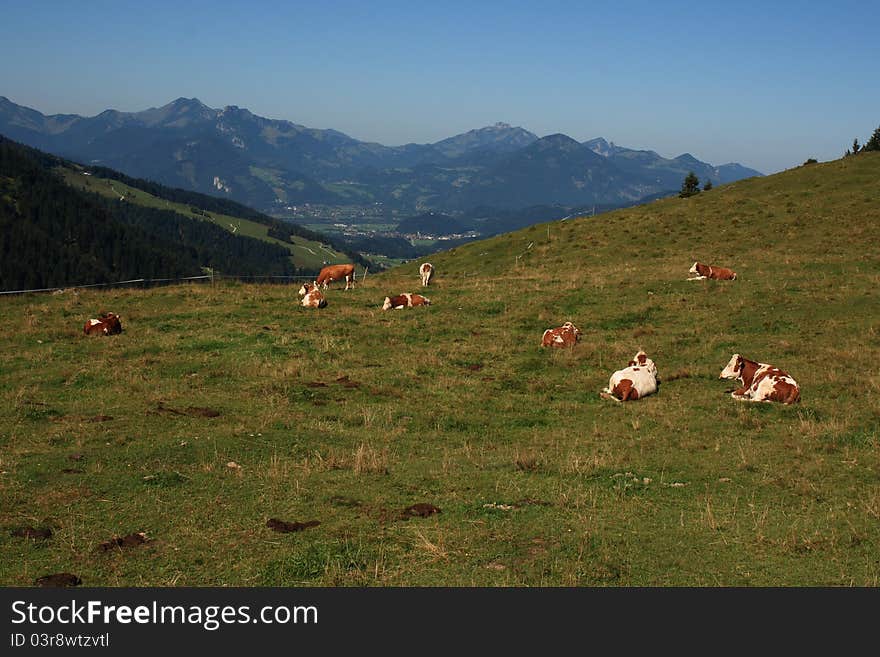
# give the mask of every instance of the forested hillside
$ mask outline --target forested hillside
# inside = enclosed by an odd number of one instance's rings
[[[117,279],[160,275],[170,277],[200,274],[199,262],[193,250],[146,232],[138,226],[124,223],[102,202],[71,189],[51,169],[58,160],[0,137],[0,289],[5,290],[107,282]]]
[[[274,242],[236,234],[214,223],[189,217],[175,211],[114,198],[67,184],[62,174],[81,176],[92,172],[0,136],[0,279],[0,291],[105,283],[134,278],[173,278],[203,274],[207,267],[222,274],[237,276],[274,276],[313,272],[315,265],[305,267],[291,257],[291,250]],[[236,203],[130,178],[104,168],[94,171],[93,179],[104,176],[178,203],[186,203],[194,214],[208,217],[208,211],[228,213],[268,225],[268,235],[289,243],[293,235],[327,242],[324,237],[295,225],[275,220]]]

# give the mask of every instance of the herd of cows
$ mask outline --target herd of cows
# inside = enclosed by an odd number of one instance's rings
[[[720,374],[718,378],[738,380],[742,385],[731,393],[732,397],[739,400],[792,404],[800,401],[800,388],[792,377],[777,367],[747,359],[735,353]],[[660,380],[656,364],[640,349],[626,367],[613,373],[601,395],[621,402],[638,400],[657,391]],[[310,308],[325,308],[327,301],[321,289],[327,289],[331,282],[346,280],[346,290],[353,288],[355,280],[355,268],[353,263],[325,266],[313,282],[303,284],[298,293],[302,298],[302,306]],[[560,327],[548,329],[542,335],[541,346],[572,348],[578,341],[582,332],[568,320]],[[83,328],[86,335],[114,335],[122,332],[120,315],[104,312],[96,319],[89,319]],[[695,275],[686,280],[736,280],[737,273],[729,269],[695,262],[688,272]],[[381,309],[386,310],[431,305],[431,300],[417,293],[404,293],[385,298]],[[428,287],[434,274],[434,266],[426,262],[421,265],[419,271],[422,287]]]
[[[718,378],[738,380],[742,385],[731,393],[734,399],[791,404],[800,401],[800,389],[794,379],[785,372],[771,365],[750,360],[735,353],[720,374]],[[602,392],[603,396],[619,401],[634,401],[656,392],[660,381],[656,365],[641,349],[626,367],[613,373],[606,388]],[[570,320],[560,327],[547,329],[542,336],[541,346],[572,347],[579,341],[581,332]],[[736,280],[738,274],[730,269],[695,262],[688,272],[695,275],[686,280]]]

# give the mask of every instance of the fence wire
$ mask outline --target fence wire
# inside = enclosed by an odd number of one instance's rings
[[[0,295],[7,295],[63,291],[88,288],[113,287],[131,285],[140,285],[144,287],[192,281],[209,281],[214,282],[220,280],[258,281],[286,281],[290,282],[314,280],[315,276],[302,275],[292,276],[268,275],[264,276],[252,275],[236,275],[210,274],[206,275],[178,278],[158,278],[154,279],[142,278],[106,283],[95,283],[44,288],[0,291]]]

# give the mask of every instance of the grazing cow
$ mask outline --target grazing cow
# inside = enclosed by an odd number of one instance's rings
[[[542,347],[550,346],[559,347],[571,347],[575,345],[580,338],[581,332],[574,326],[572,322],[567,321],[560,327],[546,330],[543,334],[541,344]]]
[[[656,392],[658,388],[659,376],[654,362],[647,356],[645,352],[640,350],[624,369],[614,372],[609,381],[609,386],[603,390],[604,394],[609,395],[617,401],[629,401],[636,400]]]
[[[419,271],[421,279],[422,286],[428,286],[431,279],[434,273],[434,268],[432,264],[428,262],[421,264]]]
[[[395,309],[400,309],[408,307],[423,306],[431,305],[431,300],[419,294],[411,293],[403,293],[399,295],[391,297],[385,297],[382,310]]]
[[[317,281],[313,283],[304,283],[297,294],[303,297],[301,305],[305,307],[316,308],[321,308],[326,307],[327,302],[323,294],[320,290]]]
[[[85,335],[112,335],[122,333],[121,316],[111,312],[101,312],[98,319],[91,319],[86,322],[83,329]]]
[[[736,272],[726,268],[708,265],[699,262],[695,262],[688,272],[696,275],[686,280],[702,280],[706,279],[729,280],[736,280],[737,276]]]
[[[734,354],[718,378],[740,380],[742,387],[732,392],[731,397],[740,400],[773,402],[774,401],[789,404],[800,402],[800,393],[799,386],[792,377],[785,372],[775,367],[743,358],[740,354]]]
[[[353,288],[355,277],[355,264],[339,264],[337,265],[329,265],[322,268],[316,281],[317,284],[322,285],[325,290],[330,282],[345,279],[346,283],[346,290]]]

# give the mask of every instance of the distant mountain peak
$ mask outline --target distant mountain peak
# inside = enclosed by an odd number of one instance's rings
[[[448,157],[457,157],[485,149],[492,149],[498,152],[510,152],[528,145],[537,140],[537,136],[521,127],[512,127],[509,123],[498,122],[493,125],[471,130],[440,141],[433,144],[434,148]]]
[[[576,140],[562,133],[554,133],[540,138],[537,143],[543,147],[581,147],[581,144]]]
[[[195,108],[199,109],[206,108],[208,107],[197,98],[190,98],[180,97],[169,103],[169,105],[178,108]]]
[[[604,157],[608,157],[614,153],[616,147],[614,142],[610,142],[601,137],[599,137],[583,142],[583,145],[587,147],[595,153]]]
[[[220,116],[233,116],[248,117],[255,116],[246,108],[242,108],[236,105],[226,105],[219,113]]]

